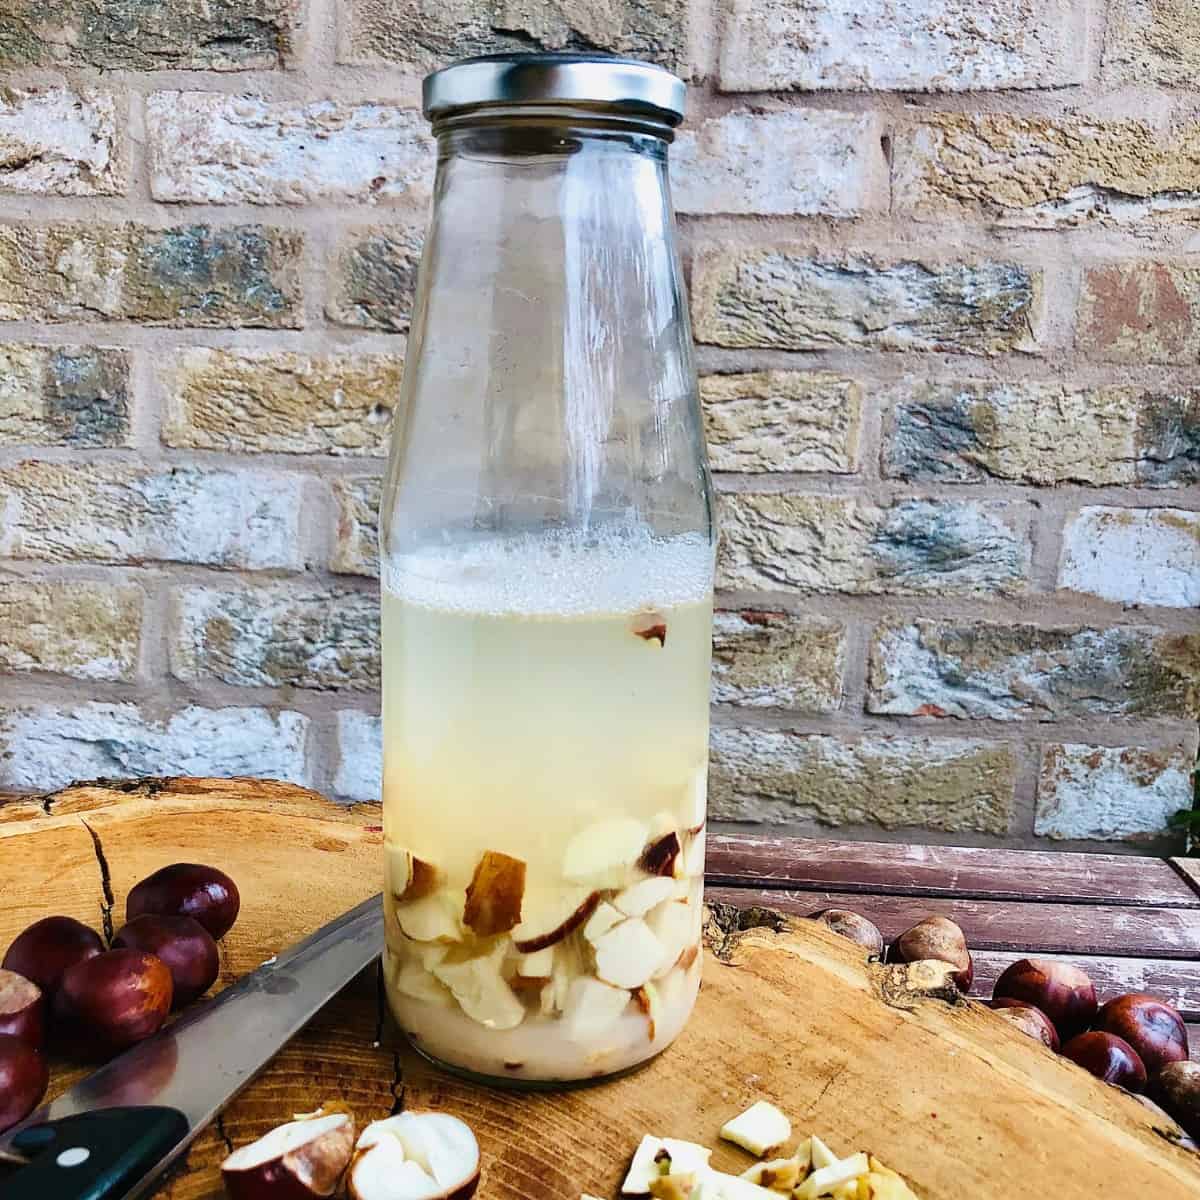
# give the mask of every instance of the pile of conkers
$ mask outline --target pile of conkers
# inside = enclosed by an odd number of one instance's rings
[[[1093,981],[1083,970],[1067,962],[1024,958],[1011,964],[997,979],[989,1006],[1002,1018],[1101,1079],[1135,1093],[1147,1093],[1194,1139],[1200,1142],[1200,1064],[1190,1062],[1186,1027],[1180,1014],[1164,1001],[1145,993],[1123,994],[1099,1006]],[[930,915],[899,936],[890,948],[890,962],[913,962],[932,958],[955,967],[954,981],[965,994],[973,981],[973,962],[962,930],[952,920]],[[818,922],[883,957],[885,940],[876,926],[858,913],[834,909],[814,914]]]
[[[158,870],[131,889],[126,901],[126,922],[107,949],[99,932],[68,916],[50,916],[33,923],[15,938],[0,963],[0,1132],[22,1120],[40,1103],[49,1080],[45,1052],[49,1045],[75,1058],[100,1059],[119,1052],[159,1031],[173,1009],[179,1009],[205,993],[217,979],[220,959],[216,941],[230,929],[239,913],[240,899],[237,887],[226,874],[209,866],[179,863]]]

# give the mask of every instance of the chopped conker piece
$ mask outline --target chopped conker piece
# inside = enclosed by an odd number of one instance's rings
[[[487,937],[511,931],[521,921],[521,906],[525,888],[526,862],[499,852],[486,851],[478,863],[472,881],[467,887],[463,923],[479,936]]]
[[[632,630],[635,635],[647,641],[656,640],[662,648],[665,644],[667,629],[665,619],[662,614],[655,611],[640,614],[634,619]]]

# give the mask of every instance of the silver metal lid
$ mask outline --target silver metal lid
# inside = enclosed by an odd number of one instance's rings
[[[490,106],[552,106],[583,107],[616,114],[627,113],[652,118],[674,127],[682,120],[686,87],[683,81],[664,69],[645,62],[600,54],[535,53],[531,54],[499,54],[460,60],[426,77],[423,83],[423,111],[434,123],[452,115]]]

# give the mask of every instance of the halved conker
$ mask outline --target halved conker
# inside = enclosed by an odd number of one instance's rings
[[[0,1035],[15,1036],[37,1049],[43,1044],[45,1032],[45,995],[38,986],[23,976],[10,970],[0,969]]]

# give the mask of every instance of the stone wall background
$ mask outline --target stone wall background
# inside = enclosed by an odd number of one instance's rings
[[[431,183],[432,149],[417,109],[421,73],[455,56],[494,49],[599,47],[649,57],[685,74],[694,86],[674,169],[724,529],[716,650],[712,807],[719,820],[797,830],[989,844],[1149,845],[1190,798],[1200,694],[1200,5],[1191,0],[373,0],[0,0],[0,788],[45,788],[78,777],[166,771],[281,775],[356,800],[378,791],[377,622],[373,512],[404,352],[412,280]]]

